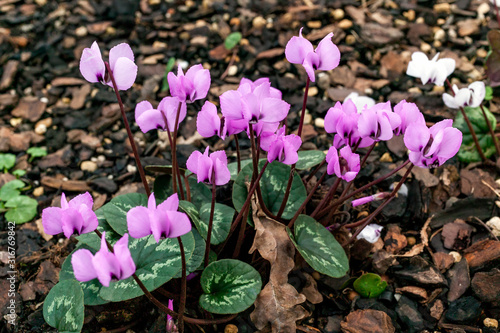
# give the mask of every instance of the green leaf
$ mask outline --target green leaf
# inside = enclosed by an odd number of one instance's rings
[[[5,201],[11,199],[20,195],[20,193],[19,189],[23,188],[25,185],[24,181],[18,180],[13,180],[3,185],[0,189],[0,200]]]
[[[230,230],[234,215],[235,211],[234,209],[228,206],[222,204],[216,203],[214,211],[213,224],[211,239],[211,244],[216,245],[224,242],[228,235]],[[211,207],[211,203],[206,203],[201,207],[200,212],[200,219],[197,221],[193,219],[193,222],[203,238],[206,240],[208,232],[208,227]],[[195,222],[199,222],[198,224]]]
[[[191,198],[193,203],[196,207],[199,210],[203,204],[207,202],[211,202],[212,195],[211,190],[206,184],[197,182],[196,178],[190,177],[189,176],[188,181],[191,192]],[[153,186],[155,195],[157,202],[163,202],[168,197],[173,194],[172,189],[171,175],[162,175],[157,177],[155,181]],[[183,187],[185,191],[184,179],[182,179]]]
[[[231,50],[232,49],[239,43],[242,38],[242,34],[239,32],[233,32],[227,36],[224,42],[224,45],[227,50]]]
[[[296,164],[296,169],[299,170],[303,170],[311,168],[319,164],[324,161],[326,156],[322,151],[314,150],[309,150],[307,151],[299,151],[298,153],[299,159],[297,163]]]
[[[273,214],[277,214],[284,197],[290,173],[290,166],[284,164],[277,161],[268,165],[260,181],[261,192],[265,205]],[[307,197],[307,193],[301,178],[295,173],[291,188],[290,194],[282,217],[285,219],[291,219]],[[248,195],[247,187],[245,182],[251,182],[252,172],[252,165],[250,164],[243,168],[234,183],[232,196],[234,208],[238,211],[240,211]],[[259,162],[259,172],[265,163],[265,159]]]
[[[253,267],[241,261],[232,259],[224,259],[212,263],[206,267],[201,276],[200,282],[204,293],[200,298],[200,303],[201,307],[210,312],[220,314],[230,314],[242,312],[253,304],[261,290],[262,282],[260,275]]]
[[[0,154],[0,169],[3,170],[7,170],[11,168],[15,165],[16,160],[16,156],[14,154],[6,153],[4,154]]]
[[[492,100],[493,96],[493,90],[491,86],[486,86],[485,91],[485,95],[484,100],[488,101]]]
[[[228,164],[228,168],[230,172],[231,176],[231,180],[235,181],[238,175],[237,162],[233,162]],[[240,167],[243,168],[247,165],[252,163],[252,161],[251,159],[248,159],[240,161]]]
[[[372,273],[366,273],[354,281],[353,286],[354,288],[361,296],[369,298],[375,298],[379,296],[385,290],[387,286],[387,282],[382,280],[380,276],[376,274]]]
[[[488,126],[480,107],[473,108],[469,107],[465,107],[465,112],[468,117],[477,136],[481,147],[484,153],[487,158],[496,153],[493,140],[489,132]],[[453,126],[462,131],[463,135],[462,145],[461,146],[457,157],[462,161],[467,162],[474,162],[481,161],[481,158],[473,140],[466,122],[461,112],[458,112],[455,118]],[[486,114],[491,124],[492,128],[496,128],[496,120],[493,114],[487,108],[483,106]]]
[[[62,332],[80,332],[83,326],[84,320],[84,298],[82,289],[79,283],[74,280],[66,280],[58,283],[51,289],[44,302],[43,307],[43,315],[46,322],[51,326]]]
[[[47,155],[47,151],[45,148],[39,147],[31,147],[26,151],[31,157],[30,156],[30,161],[38,157],[43,157]]]
[[[132,208],[138,206],[146,206],[147,208],[148,199],[145,194],[135,193],[130,193],[128,194],[120,195],[114,198],[108,203],[102,207],[104,216],[106,220],[109,224],[118,234],[122,235],[128,232],[126,216],[128,211]]]
[[[98,219],[98,225],[97,230],[101,232],[101,233],[105,233],[105,236],[109,243],[113,245],[117,241],[122,237],[114,231],[114,230],[105,219],[103,206],[95,211],[95,213]],[[75,237],[78,241],[91,247],[95,249],[99,249],[101,244],[101,240],[96,233],[92,232],[90,233],[86,233]]]
[[[18,224],[24,223],[32,220],[36,216],[37,212],[37,207],[38,203],[36,200],[24,195],[20,195],[12,198],[8,200],[5,204],[5,206],[8,210],[5,215],[6,220]]]
[[[196,229],[192,229],[192,233],[194,237],[195,246],[191,257],[186,263],[186,273],[187,275],[199,269],[200,265],[203,263],[206,244],[205,240],[203,239]],[[182,278],[182,271],[179,271],[174,278]]]
[[[153,291],[177,275],[180,271],[182,266],[178,241],[175,237],[162,240],[157,244],[152,235],[139,239],[129,238],[129,247],[133,260],[136,265],[136,274],[144,284],[149,291]],[[81,282],[82,286],[88,297],[85,302],[88,305],[102,304],[102,300],[114,302],[122,301],[134,298],[144,294],[132,277],[128,279],[112,282],[109,287],[102,286],[97,279],[86,282]],[[186,263],[190,261],[195,248],[195,240],[192,232],[181,237],[184,247],[186,258]],[[71,258],[69,255],[64,264],[60,274],[65,278],[74,278],[72,267],[70,263]],[[86,246],[93,254],[98,250]]]
[[[349,262],[344,250],[334,237],[325,227],[309,216],[303,215],[299,215],[294,225],[294,236],[290,230],[287,230],[292,241],[297,249],[309,265],[314,269],[319,272],[335,278],[341,277],[345,275],[349,267]]]
[[[169,72],[171,72],[175,64],[175,59],[174,57],[170,57],[168,61],[166,66],[162,84],[162,92],[169,90],[168,75]]]
[[[21,169],[17,169],[12,172],[12,174],[18,178],[24,176],[26,174],[26,170]]]

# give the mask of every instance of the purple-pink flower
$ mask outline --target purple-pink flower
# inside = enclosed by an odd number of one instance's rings
[[[177,129],[180,123],[185,119],[187,110],[186,103],[182,102],[176,97],[165,97],[160,102],[157,109],[154,109],[151,103],[147,101],[143,101],[137,104],[135,110],[135,120],[143,133],[145,133],[153,129],[157,129],[168,130],[164,120],[166,120],[168,124],[168,128],[170,132],[174,131],[176,115],[180,104],[180,109]]]
[[[166,332],[169,333],[174,333],[175,325],[175,323],[171,315],[167,314],[166,328]],[[168,310],[169,308],[172,312],[173,310],[173,300],[171,299],[169,299],[168,304]]]
[[[335,68],[338,66],[340,59],[340,52],[337,46],[332,41],[333,33],[329,33],[323,38],[314,50],[313,46],[310,41],[302,36],[302,27],[299,32],[299,36],[293,36],[288,42],[286,46],[285,53],[287,59],[290,63],[303,65],[311,82],[315,82],[315,70],[330,70]]]
[[[135,238],[141,238],[152,234],[157,243],[163,238],[174,238],[179,237],[191,231],[191,224],[188,216],[184,213],[178,211],[179,201],[177,193],[175,193],[169,197],[162,203],[156,206],[156,200],[153,192],[151,193],[148,200],[148,207],[138,206],[131,209],[127,212],[127,225],[130,235]]]
[[[109,53],[109,65],[115,80],[118,90],[126,90],[130,88],[135,81],[137,74],[137,66],[134,62],[134,56],[132,50],[129,45],[124,42],[113,47]],[[88,81],[92,83],[99,82],[113,87],[113,85],[109,73],[106,72],[106,68],[97,42],[94,42],[90,48],[84,48],[80,61],[80,70],[83,77]]]
[[[383,141],[390,140],[393,136],[394,131],[401,123],[401,119],[399,115],[393,112],[389,101],[385,103],[379,103],[370,108],[363,110],[358,121],[358,127],[359,133],[362,138],[369,138],[376,141]]]
[[[177,76],[171,72],[167,75],[171,95],[180,99],[179,100],[191,103],[196,100],[202,99],[206,97],[210,86],[211,80],[209,70],[203,68],[202,64],[198,64],[193,66],[184,74],[180,65],[178,67]]]
[[[437,123],[429,128],[423,124],[416,123],[409,125],[404,136],[404,140],[406,147],[410,150],[409,157],[410,161],[417,166],[427,168],[436,167],[441,165],[457,153],[462,142],[462,134],[460,130],[452,127],[453,120],[449,119],[445,119]]]
[[[99,282],[105,287],[109,287],[111,281],[116,281],[126,279],[134,274],[136,267],[128,247],[128,233],[115,243],[113,252],[110,252],[107,246],[105,238],[105,233],[103,232],[100,249],[94,256],[88,249],[81,249],[73,253],[71,260],[75,277],[78,281],[85,282],[98,278]]]
[[[44,209],[42,213],[42,223],[45,233],[51,235],[55,235],[63,232],[68,239],[73,233],[80,234],[88,233],[94,231],[98,225],[98,220],[92,208],[93,204],[93,199],[89,192],[77,196],[68,202],[64,193],[62,193],[61,200],[61,207],[49,207]]]
[[[227,157],[225,151],[216,151],[209,155],[209,148],[208,146],[203,154],[199,151],[195,151],[191,154],[186,163],[187,169],[196,174],[198,182],[206,182],[217,185],[224,185],[228,183],[230,179],[230,173],[227,164]]]
[[[268,152],[268,162],[270,163],[277,159],[281,162],[288,165],[295,164],[298,160],[298,154],[297,152],[302,143],[301,138],[295,134],[285,135],[286,131],[285,125],[278,130],[276,134],[271,132],[263,132],[261,136],[261,147],[263,150]]]
[[[360,158],[358,154],[353,153],[349,146],[345,146],[339,151],[334,147],[330,147],[326,157],[327,167],[327,173],[330,175],[335,174],[339,178],[341,178],[349,182],[353,180],[356,176],[360,170]]]
[[[206,101],[197,117],[197,129],[200,135],[207,138],[216,135],[224,140],[227,135],[237,134],[247,129],[248,123],[244,120],[236,120],[224,118],[220,118],[217,112],[217,108],[213,103]]]
[[[394,133],[396,135],[405,134],[407,127],[412,124],[416,123],[425,125],[425,120],[423,115],[418,108],[415,103],[409,103],[405,101],[407,100],[403,100],[397,104],[394,108],[395,113],[400,116],[401,122],[399,126],[395,128]]]
[[[238,126],[243,123],[247,126],[250,122],[258,136],[264,130],[274,132],[277,128],[280,122],[287,116],[290,105],[281,99],[281,91],[271,87],[269,80],[261,80],[259,86],[247,79],[243,80],[237,90],[231,90],[227,91],[220,96],[221,111],[226,120],[237,121]]]
[[[368,196],[353,200],[352,202],[352,206],[354,207],[358,206],[374,201],[382,200],[388,197],[391,194],[388,192],[380,192],[373,195]]]

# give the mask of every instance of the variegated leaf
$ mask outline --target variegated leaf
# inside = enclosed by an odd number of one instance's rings
[[[80,332],[83,326],[84,320],[84,296],[80,284],[74,280],[65,280],[58,283],[51,289],[44,302],[43,309],[43,315],[46,322],[51,326],[55,328],[60,332]]]
[[[275,161],[268,165],[260,181],[261,191],[264,203],[273,214],[277,214],[279,210],[284,197],[290,173],[290,166]],[[307,192],[299,175],[295,174],[292,184],[290,194],[284,211],[282,217],[286,219],[291,219],[307,197]],[[252,173],[252,165],[250,164],[241,170],[233,186],[233,192],[232,197],[234,206],[238,212],[242,207],[247,197],[248,191],[245,183],[251,181]],[[263,166],[265,161],[261,160],[259,163],[259,171]]]
[[[224,242],[228,235],[230,230],[234,215],[235,211],[234,209],[228,206],[222,204],[216,203],[214,209],[213,225],[211,239],[211,244],[216,245]],[[207,203],[202,206],[200,210],[200,223],[196,226],[200,233],[202,237],[206,240],[208,232],[208,226],[210,218],[211,203]]]
[[[306,261],[314,269],[319,272],[335,278],[341,277],[345,275],[349,267],[349,262],[344,250],[334,237],[325,227],[309,216],[303,215],[299,215],[294,225],[294,236],[288,228],[288,232],[291,239],[297,249]]]
[[[228,164],[228,168],[230,172],[231,176],[231,180],[235,181],[238,175],[238,173],[237,162],[233,162]],[[240,161],[240,167],[243,168],[247,165],[252,163],[252,161],[251,159],[248,159]]]
[[[104,216],[107,222],[108,222],[115,232],[121,235],[125,234],[128,230],[127,225],[126,215],[129,210],[134,207],[139,206],[147,206],[148,199],[146,195],[138,193],[130,193],[128,194],[120,195],[114,198],[108,203],[102,207]]]
[[[212,263],[206,267],[201,276],[200,282],[204,293],[200,298],[200,305],[206,310],[213,313],[226,314],[238,313],[250,307],[256,299],[262,287],[262,281],[259,273],[251,266],[241,261],[232,259],[224,259]]]
[[[194,237],[195,245],[191,259],[187,260],[186,267],[186,274],[189,274],[197,270],[204,261],[204,255],[206,242],[201,236],[197,230],[193,228],[192,233]],[[181,278],[183,272],[179,271],[174,278]]]
[[[311,168],[319,164],[324,160],[326,156],[322,151],[314,150],[309,150],[307,151],[299,151],[298,153],[299,159],[297,163],[296,164],[296,169],[299,170],[303,170]]]

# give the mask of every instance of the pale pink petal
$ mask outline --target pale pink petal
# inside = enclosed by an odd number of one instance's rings
[[[181,101],[178,97],[164,97],[161,101],[157,109],[161,111],[165,114],[170,132],[174,132],[175,124],[177,117],[177,112],[180,104],[179,116],[177,122],[178,124],[177,129],[180,123],[185,119],[187,111],[187,107],[186,103]]]
[[[134,238],[141,238],[151,234],[151,228],[149,218],[149,212],[148,208],[141,206],[137,206],[130,209],[127,213],[127,226],[129,234]]]
[[[405,145],[410,151],[417,152],[421,152],[427,145],[429,141],[430,137],[430,132],[428,128],[424,125],[420,124],[412,124],[407,127],[406,132],[404,136],[404,141]]]
[[[191,231],[192,228],[191,223],[188,217],[185,213],[174,211],[167,211],[166,214],[170,223],[170,228],[168,236],[170,238],[174,238],[179,237]]]
[[[167,76],[167,78],[169,85],[170,92],[172,96],[184,96],[184,100],[186,94],[183,87],[181,83],[180,77],[176,76],[173,72],[169,72]],[[179,65],[179,68],[178,72],[179,74],[179,70],[182,74],[182,70]]]
[[[152,105],[149,101],[144,100],[144,101],[139,102],[136,106],[135,111],[135,117],[137,123],[137,118],[139,117],[145,112],[149,110],[154,109]]]
[[[151,224],[151,228],[153,236],[157,243],[159,242],[161,238],[168,237],[170,231],[170,227],[171,223],[168,219],[167,212],[160,211],[158,210],[149,212]]]
[[[179,201],[178,194],[174,193],[165,200],[165,201],[158,205],[157,209],[164,212],[169,211],[177,211],[179,206]]]
[[[192,101],[205,98],[207,95],[211,82],[210,74],[209,70],[203,69],[199,71],[198,71],[192,81],[194,86],[195,96],[192,96],[191,101]],[[186,77],[188,77],[189,69],[187,74],[186,72]]]
[[[90,208],[85,205],[79,205],[81,206],[77,209],[83,219],[83,225],[80,233],[82,234],[91,232],[97,229],[98,225],[98,220],[96,215],[94,211]]]
[[[88,81],[92,83],[99,82],[103,80],[105,72],[105,66],[97,42],[94,42],[90,48],[85,48],[82,53],[80,61],[80,71],[83,77]]]
[[[63,209],[56,207],[47,207],[42,212],[42,222],[43,228],[45,233],[51,235],[56,235],[63,232],[62,225],[62,221]]]
[[[445,119],[436,123],[432,126],[429,129],[430,134],[434,137],[437,136],[438,133],[446,128],[451,127],[452,127],[453,123],[453,120],[451,119]]]
[[[202,155],[202,153],[198,151],[193,151],[189,157],[186,163],[186,166],[189,171],[196,174],[198,171],[198,163],[199,159]]]
[[[77,209],[82,205],[86,206],[90,209],[92,209],[93,205],[93,200],[91,195],[88,191],[84,193],[76,196],[72,199],[69,201],[68,206]]]
[[[116,64],[112,70],[118,90],[126,90],[130,88],[134,83],[137,76],[138,67],[133,61],[125,57],[117,58]],[[112,86],[112,82],[109,82],[108,85]]]
[[[80,213],[76,209],[72,208],[67,208],[69,209],[65,209],[63,215],[61,219],[62,223],[62,229],[65,237],[70,238],[74,232],[80,234],[83,226],[83,219]]]
[[[234,90],[230,90],[223,93],[220,98],[221,111],[225,118],[237,120],[243,119],[243,114],[242,105],[241,101],[242,97],[240,93]]]
[[[443,164],[442,159],[446,160],[451,158],[456,155],[461,145],[462,141],[462,135],[461,131],[455,128],[449,127],[443,130],[443,138],[436,154],[440,159],[440,164]]]
[[[114,253],[119,264],[121,269],[121,273],[118,279],[125,279],[133,275],[136,270],[136,267],[131,255],[130,251],[128,247],[128,234],[124,234],[122,238],[115,243],[114,248]]]
[[[86,282],[97,278],[97,274],[93,265],[93,254],[89,250],[85,249],[81,249],[76,251],[75,251],[71,257],[71,262],[73,269],[74,274],[76,279],[81,282]]]
[[[120,275],[120,265],[115,256],[115,255],[107,251],[102,251],[103,247],[99,250],[92,259],[92,263],[98,278],[99,282],[104,286],[109,287],[112,277],[118,278]]]
[[[335,68],[339,65],[340,57],[340,52],[337,46],[332,42],[331,38],[333,37],[333,33],[329,33],[328,35],[324,37],[316,48],[315,53],[319,56],[320,62],[319,60],[318,70],[330,70]]]
[[[228,183],[231,177],[230,172],[227,166],[227,162],[225,163],[219,159],[216,159],[215,163],[213,164],[215,168],[215,180],[214,180],[216,185],[224,185]]]
[[[285,53],[286,59],[291,63],[298,64],[302,64],[307,54],[314,51],[312,44],[306,39],[301,36],[302,28],[301,28],[299,33],[300,35],[299,37],[293,36],[288,42],[286,46]]]
[[[286,118],[288,114],[290,108],[290,104],[280,99],[272,98],[267,98],[262,101],[261,108],[261,116],[260,120],[267,122],[273,123],[275,122],[279,122]]]
[[[144,134],[151,130],[156,129],[162,129],[166,128],[163,117],[160,111],[156,109],[149,109],[141,114],[140,116],[136,118],[136,122],[139,127]]]
[[[212,137],[220,132],[221,121],[217,113],[217,108],[212,102],[206,101],[201,110],[198,114],[197,119],[197,129],[199,134],[206,138]]]
[[[134,56],[133,52],[131,48],[128,44],[124,43],[122,43],[117,45],[112,48],[111,49],[109,53],[109,63],[111,68],[114,73],[115,71],[115,66],[117,65],[117,61],[120,57],[124,57],[128,59],[133,62],[134,62]]]

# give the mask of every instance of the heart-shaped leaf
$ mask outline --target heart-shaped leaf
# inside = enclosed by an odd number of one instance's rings
[[[238,175],[238,173],[237,162],[233,162],[228,164],[228,168],[230,172],[231,176],[231,180],[235,181]],[[240,167],[243,168],[247,165],[252,163],[252,161],[251,159],[248,159],[240,161]]]
[[[204,293],[200,298],[200,305],[206,310],[213,313],[224,314],[229,314],[242,312],[253,304],[261,290],[262,282],[260,275],[253,267],[241,261],[232,259],[224,259],[212,263],[206,267],[201,276],[200,282]]]
[[[8,201],[8,200],[20,195],[20,193],[19,189],[23,188],[26,184],[22,181],[17,179],[15,180],[9,181],[9,182],[3,185],[0,189],[0,200],[4,201]]]
[[[231,50],[232,49],[239,43],[242,38],[242,34],[239,32],[232,32],[234,33],[230,33],[226,38],[224,42],[224,45],[227,50]]]
[[[16,156],[14,154],[6,153],[4,154],[0,154],[0,170],[7,170],[11,168],[15,165],[16,160]]]
[[[341,277],[345,275],[349,267],[349,262],[344,250],[331,233],[326,228],[311,217],[304,215],[299,215],[294,225],[294,236],[288,228],[290,238],[301,255],[312,268],[319,272],[335,278]]]
[[[191,231],[194,237],[195,246],[191,258],[187,260],[186,267],[186,273],[187,275],[197,270],[203,262],[204,260],[205,247],[206,243],[197,230],[193,228]],[[182,278],[182,271],[179,271],[174,278]]]
[[[234,209],[228,206],[219,203],[215,203],[214,211],[213,224],[211,239],[211,244],[216,245],[224,242],[228,235],[230,230],[234,215],[235,211]],[[193,220],[193,223],[195,223],[196,227],[204,239],[206,240],[208,232],[208,227],[211,207],[211,203],[206,203],[201,207],[200,211],[200,215],[199,224],[196,224],[196,220]]]
[[[147,196],[145,194],[135,193],[130,193],[128,194],[120,195],[114,198],[108,203],[102,207],[104,216],[106,220],[113,229],[117,233],[121,235],[125,234],[128,230],[127,225],[127,221],[126,216],[128,211],[132,208],[138,206],[147,206],[148,200]]]
[[[32,220],[36,216],[38,203],[35,199],[23,195],[19,195],[8,200],[5,204],[5,206],[8,210],[5,214],[6,220],[18,224],[24,223]]]
[[[380,276],[376,274],[372,273],[366,273],[361,276],[354,281],[353,286],[354,288],[361,296],[369,298],[375,298],[379,296],[385,290],[387,286],[387,282],[382,280]]]
[[[264,204],[274,214],[278,213],[284,197],[290,173],[290,166],[284,164],[277,161],[268,165],[260,181],[260,186]],[[300,176],[295,174],[292,184],[290,194],[284,211],[282,215],[283,219],[288,219],[292,218],[301,205],[305,200],[307,196],[306,190]],[[243,168],[234,183],[232,197],[234,206],[238,212],[240,211],[247,197],[248,193],[246,182],[251,182],[252,172],[252,165],[250,164]],[[259,163],[259,171],[266,162],[262,159]]]
[[[299,151],[298,154],[299,158],[296,164],[296,169],[299,170],[303,170],[311,168],[319,164],[324,161],[326,156],[322,151],[314,150],[310,150],[306,151]]]
[[[44,302],[43,307],[43,315],[46,322],[51,326],[55,328],[60,332],[80,332],[83,326],[84,320],[84,297],[82,289],[79,283],[74,280],[65,280],[59,282],[51,289]]]
[[[473,108],[469,107],[465,107],[465,112],[468,117],[477,136],[480,145],[486,157],[488,158],[496,152],[493,139],[489,133],[488,126],[480,107]],[[481,161],[481,158],[477,150],[471,134],[461,112],[458,112],[455,118],[453,126],[462,131],[463,135],[462,144],[458,153],[458,158],[465,162],[474,162]],[[485,107],[483,107],[493,129],[496,128],[496,120],[493,114]]]

